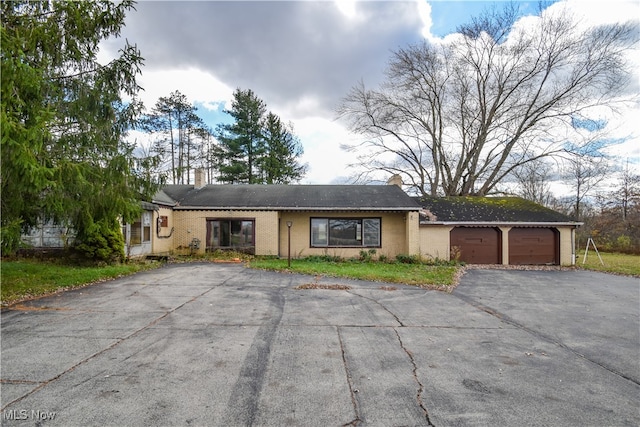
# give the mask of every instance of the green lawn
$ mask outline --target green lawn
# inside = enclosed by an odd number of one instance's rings
[[[67,265],[57,262],[51,262],[31,260],[3,260],[0,265],[0,289],[2,305],[6,305],[25,298],[43,295],[62,289],[76,287],[133,273],[153,267],[154,264],[133,263],[109,266],[91,267]]]
[[[616,253],[611,253],[599,252],[604,263],[604,267],[594,250],[590,249],[587,255],[586,263],[583,264],[584,256],[584,251],[578,251],[576,262],[576,266],[579,268],[604,272],[640,277],[640,255],[632,255]]]
[[[287,260],[279,259],[262,259],[258,258],[250,261],[250,266],[254,268],[278,271],[287,271],[305,274],[366,280],[405,284],[450,291],[456,283],[461,267],[446,265],[405,264],[399,263],[365,262],[355,262],[347,261],[341,262],[311,261],[303,259],[299,260],[292,260],[290,269],[287,265]]]

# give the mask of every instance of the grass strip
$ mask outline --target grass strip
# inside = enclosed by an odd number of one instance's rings
[[[457,284],[457,280],[461,267],[448,265],[444,266],[438,265],[391,263],[375,262],[359,262],[355,261],[333,262],[309,261],[304,259],[298,260],[292,260],[290,269],[287,265],[287,260],[268,258],[256,258],[250,262],[250,267],[255,268],[276,271],[285,271],[311,275],[335,277],[413,285],[432,289],[432,288],[449,291]]]
[[[0,293],[3,307],[14,302],[51,293],[61,290],[82,286],[89,284],[119,277],[155,267],[156,263],[133,263],[103,266],[81,266],[69,265],[58,262],[53,262],[37,260],[19,260],[3,260],[0,266]]]

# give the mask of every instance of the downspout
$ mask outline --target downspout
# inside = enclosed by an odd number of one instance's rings
[[[158,216],[156,220],[156,234],[157,238],[162,239],[166,239],[171,237],[174,231],[174,227],[172,227],[170,232],[169,235],[165,236],[161,236],[160,233],[161,225],[159,212],[158,211]]]

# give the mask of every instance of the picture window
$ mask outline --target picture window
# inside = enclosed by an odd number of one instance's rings
[[[380,247],[381,237],[381,218],[311,218],[311,247]]]

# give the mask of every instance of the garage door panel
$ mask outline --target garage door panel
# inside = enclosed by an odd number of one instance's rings
[[[557,265],[559,262],[559,245],[558,232],[553,228],[512,228],[509,232],[509,264],[520,265]]]
[[[501,264],[501,233],[498,229],[487,227],[456,227],[450,233],[450,247],[458,250],[460,254],[460,261],[470,264]]]

